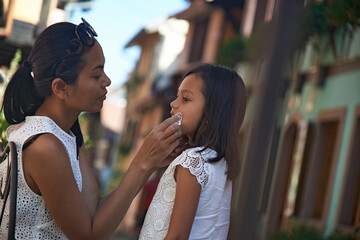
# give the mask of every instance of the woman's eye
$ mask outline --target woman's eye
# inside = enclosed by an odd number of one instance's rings
[[[189,100],[189,99],[185,97],[182,98],[184,102],[190,101]]]
[[[98,80],[99,79],[101,78],[101,75],[98,75],[93,77]]]

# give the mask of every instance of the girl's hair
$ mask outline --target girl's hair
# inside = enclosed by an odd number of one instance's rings
[[[196,129],[192,141],[196,141],[199,146],[209,147],[218,153],[216,158],[210,160],[210,162],[216,162],[224,157],[227,162],[228,167],[227,174],[229,179],[235,178],[240,169],[240,159],[238,141],[238,133],[244,118],[246,107],[246,95],[244,82],[238,74],[231,69],[226,67],[208,64],[202,64],[189,71],[184,77],[194,73],[203,79],[203,87],[202,91],[205,98],[205,104],[203,116]]]
[[[84,60],[83,55],[90,48],[83,44],[76,36],[76,25],[66,22],[62,22],[50,26],[43,31],[37,39],[33,47],[27,60],[23,62],[10,80],[6,88],[3,99],[2,107],[7,122],[11,124],[16,124],[24,121],[27,116],[33,116],[46,97],[52,95],[52,81],[59,76],[67,84],[75,84],[80,70],[84,65]],[[83,139],[78,121],[75,122],[71,129],[76,136],[78,147],[82,145]]]

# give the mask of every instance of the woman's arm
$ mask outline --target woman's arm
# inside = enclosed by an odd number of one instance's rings
[[[201,191],[201,187],[197,180],[195,176],[190,173],[189,169],[181,167],[179,164],[176,168],[175,178],[177,183],[176,186],[176,192],[174,205],[169,227],[168,232],[165,238],[167,240],[171,240],[178,239],[176,240],[188,239],[191,231],[192,226],[197,209]]]
[[[45,134],[40,137],[24,151],[23,159],[24,163],[24,170],[29,179],[32,179],[38,189],[44,198],[45,202],[56,222],[67,237],[71,239],[108,239],[116,228],[122,219],[136,194],[148,177],[167,155],[177,146],[181,133],[177,124],[172,124],[177,121],[177,117],[172,117],[161,124],[153,130],[145,140],[120,184],[101,207],[97,204],[96,210],[93,210],[93,199],[86,199],[88,195],[92,196],[93,190],[98,200],[96,190],[88,187],[87,194],[79,192],[72,171],[70,163],[65,149],[61,142],[54,136],[50,134]]]
[[[93,173],[93,168],[92,170],[90,159],[87,151],[85,148],[85,144],[83,144],[79,152],[79,163],[81,171],[82,177],[82,189],[81,194],[88,207],[92,217],[93,215],[94,217],[99,201],[100,197],[100,193],[99,186]]]

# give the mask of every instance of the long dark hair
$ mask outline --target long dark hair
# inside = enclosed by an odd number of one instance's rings
[[[28,59],[23,62],[10,80],[5,90],[2,106],[1,107],[4,111],[6,121],[11,124],[16,124],[24,121],[27,116],[33,116],[46,97],[52,95],[52,81],[59,76],[67,84],[75,84],[80,70],[84,65],[83,55],[89,48],[81,43],[77,38],[75,33],[76,25],[66,22],[62,22],[50,26],[43,31],[37,39],[29,55]],[[83,139],[78,121],[77,119],[71,129],[75,135],[78,147],[82,145]]]
[[[235,178],[240,169],[240,159],[238,145],[238,133],[244,118],[246,107],[246,95],[244,82],[238,74],[231,69],[226,67],[208,64],[201,64],[188,72],[184,77],[194,73],[203,79],[203,87],[202,91],[205,97],[205,106],[203,116],[196,129],[192,140],[200,146],[204,146],[213,149],[218,153],[217,157],[210,160],[210,162],[216,162],[223,158],[227,161],[228,169],[227,174],[229,179]]]

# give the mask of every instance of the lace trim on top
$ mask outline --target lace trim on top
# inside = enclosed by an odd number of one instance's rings
[[[209,176],[210,172],[208,164],[204,157],[212,152],[214,151],[212,150],[207,149],[201,153],[197,152],[203,149],[203,147],[196,147],[198,148],[193,148],[188,150],[184,152],[185,156],[179,163],[182,167],[187,168],[189,169],[190,173],[196,177],[198,182],[203,190],[207,185],[209,181]]]

